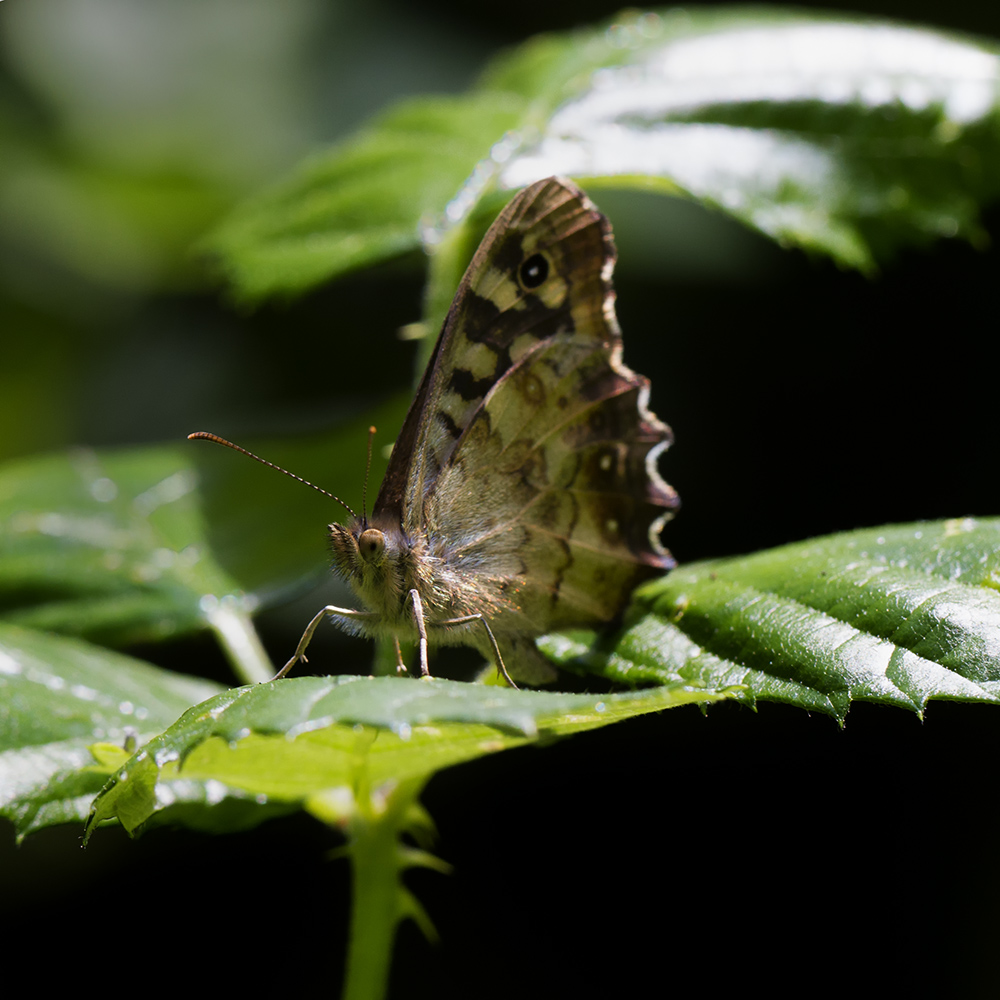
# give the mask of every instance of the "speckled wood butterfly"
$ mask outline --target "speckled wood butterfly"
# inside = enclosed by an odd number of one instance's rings
[[[672,432],[648,410],[649,382],[623,365],[611,277],[616,253],[609,223],[580,190],[567,180],[552,177],[527,187],[510,202],[492,225],[466,271],[396,444],[372,514],[329,527],[334,566],[354,589],[365,611],[326,606],[313,618],[280,677],[301,659],[318,624],[326,615],[348,631],[395,640],[400,669],[399,640],[418,642],[421,675],[428,676],[427,647],[431,644],[474,645],[505,676],[536,684],[552,680],[556,673],[534,644],[535,638],[552,630],[606,624],[619,616],[637,583],[674,564],[658,537],[678,503],[676,493],[658,476],[656,463]]]

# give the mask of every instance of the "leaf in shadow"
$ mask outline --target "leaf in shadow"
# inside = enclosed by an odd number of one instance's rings
[[[159,669],[135,659],[70,638],[46,635],[0,622],[0,812],[14,822],[19,837],[47,825],[83,820],[108,775],[131,755],[124,748],[127,738],[142,742],[161,731],[192,703],[220,691],[217,684]]]

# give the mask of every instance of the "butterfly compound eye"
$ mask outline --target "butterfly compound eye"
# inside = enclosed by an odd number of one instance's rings
[[[519,270],[519,280],[523,288],[530,290],[538,287],[547,279],[549,272],[549,264],[546,258],[540,253],[535,253],[523,261]]]
[[[373,528],[368,528],[361,532],[357,541],[359,551],[362,558],[368,562],[378,561],[384,551],[385,543],[383,532]]]

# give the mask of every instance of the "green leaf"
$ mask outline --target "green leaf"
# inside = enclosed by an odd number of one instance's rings
[[[714,560],[685,566],[640,590],[635,610],[641,617],[604,656],[563,639],[550,639],[546,647],[568,666],[593,670],[627,683],[690,681],[716,687],[738,684],[747,687],[741,697],[752,705],[759,698],[829,713],[842,722],[853,700],[876,702],[922,711],[931,698],[1000,703],[1000,519],[963,519],[866,529],[794,544],[742,558]]]
[[[658,17],[621,18],[609,38],[634,53],[627,65],[607,68],[553,113],[538,144],[502,168],[501,184],[514,188],[552,172],[605,179],[614,186],[664,184],[737,218],[780,242],[827,254],[843,266],[870,270],[897,247],[960,234],[979,239],[978,204],[996,197],[997,127],[997,89],[1000,67],[996,46],[917,27],[779,11],[721,10],[706,12],[669,11]],[[506,81],[522,74],[516,58],[501,77]]]
[[[398,840],[405,831],[424,845],[431,824],[416,800],[427,778],[442,768],[486,754],[604,725],[621,719],[682,704],[711,702],[727,696],[688,685],[666,685],[643,692],[602,696],[552,694],[440,681],[345,676],[333,678],[302,677],[232,690],[196,706],[122,765],[95,801],[85,837],[101,823],[115,818],[132,834],[154,823],[172,822],[218,831],[255,821],[299,806],[346,832],[354,876],[351,937],[345,997],[381,996],[387,979],[394,928],[406,916],[412,917],[429,937],[435,933],[428,917],[399,876],[414,864],[444,870],[443,862]]]
[[[978,209],[1000,193],[1000,148],[997,107],[1000,59],[996,45],[905,25],[776,10],[723,9],[622,14],[609,24],[559,35],[540,36],[497,58],[465,98],[408,101],[351,139],[308,163],[283,186],[246,207],[211,241],[237,294],[248,299],[296,293],[348,271],[424,246],[433,250],[492,188],[513,189],[554,173],[590,180],[588,187],[636,187],[689,197],[732,216],[774,240],[831,257],[842,266],[869,271],[900,247],[957,235],[979,240]]]
[[[301,804],[328,822],[352,823],[356,817],[359,789],[367,790],[362,798],[402,782],[419,781],[445,767],[497,751],[601,726],[629,717],[682,704],[711,702],[729,696],[694,684],[670,684],[640,692],[606,695],[579,695],[524,691],[439,680],[421,682],[406,678],[300,677],[229,691],[189,710],[168,730],[150,742],[120,769],[98,798],[88,827],[115,817],[132,833],[151,821],[189,821],[189,813],[178,814],[173,803],[200,801],[209,811],[227,798],[269,804]]]
[[[285,594],[327,566],[326,525],[343,511],[329,500],[245,459],[199,441],[116,452],[85,450],[12,462],[0,469],[0,620],[77,636],[114,646],[164,639],[208,628],[214,630],[242,679],[264,681],[275,674],[250,622],[251,612]],[[406,400],[397,398],[327,433],[294,441],[273,441],[256,447],[287,467],[317,481],[345,480],[344,498],[360,507],[367,429],[373,417],[384,428],[400,425]],[[376,482],[384,470],[385,459],[376,454],[371,475]]]
[[[214,255],[240,298],[254,300],[272,294],[293,295],[341,274],[421,248],[421,223],[432,223],[465,181],[471,167],[496,140],[521,119],[521,103],[505,94],[482,94],[467,98],[432,98],[406,101],[330,152],[307,161],[289,181],[246,206],[205,243],[205,249]]]
[[[203,441],[185,443],[185,454],[198,470],[199,498],[207,528],[207,539],[214,557],[245,593],[253,593],[261,605],[298,588],[304,579],[329,569],[327,524],[347,517],[344,509],[326,497],[239,455]],[[332,430],[310,435],[243,442],[252,451],[320,487],[331,490],[354,509],[360,511],[363,497],[368,428],[374,424],[378,428],[369,476],[370,495],[381,480],[388,464],[386,448],[402,424],[411,396],[402,393],[375,406],[367,401],[340,421]]]
[[[8,622],[75,635],[114,645],[162,639],[211,626],[246,677],[264,678],[274,674],[250,624],[249,611],[256,603],[212,557],[195,493],[197,478],[180,446],[105,453],[82,448],[71,453],[11,462],[0,471],[0,616]]]
[[[124,749],[126,739],[144,740],[161,731],[194,701],[201,700],[220,690],[217,684],[164,671],[134,659],[69,638],[45,635],[0,622],[0,813],[13,821],[19,837],[48,825],[86,819],[94,797],[112,772],[132,754]]]

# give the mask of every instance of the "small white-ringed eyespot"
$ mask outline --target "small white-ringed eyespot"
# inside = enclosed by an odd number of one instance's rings
[[[532,290],[542,285],[549,275],[550,266],[546,257],[540,253],[534,253],[522,262],[518,274],[520,285],[527,290]]]

